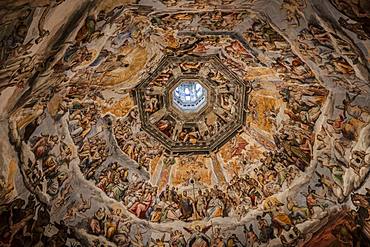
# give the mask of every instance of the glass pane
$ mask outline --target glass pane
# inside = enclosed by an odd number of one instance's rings
[[[197,110],[204,105],[205,101],[205,97],[206,91],[202,86],[202,85],[196,82],[185,82],[181,84],[175,89],[173,96],[174,97],[173,102],[182,109],[184,110],[191,111],[195,111]]]

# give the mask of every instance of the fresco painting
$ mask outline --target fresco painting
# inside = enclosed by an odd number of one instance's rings
[[[205,1],[165,0],[154,1],[134,0],[123,1],[67,0],[22,0],[0,2],[0,246],[153,246],[160,247],[317,246],[370,246],[370,127],[369,2],[364,0],[276,0],[219,0]],[[176,89],[181,85],[188,85],[175,97]]]

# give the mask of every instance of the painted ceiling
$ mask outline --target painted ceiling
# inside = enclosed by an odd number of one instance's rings
[[[369,72],[370,2],[365,0],[120,0],[19,0],[0,1],[0,246],[196,246],[369,246],[370,232],[370,183],[368,179],[370,164],[370,93]],[[181,100],[178,91],[189,89],[192,83],[203,90],[193,102]]]

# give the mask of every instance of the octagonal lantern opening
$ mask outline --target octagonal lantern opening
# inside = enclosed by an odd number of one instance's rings
[[[195,81],[184,81],[176,87],[173,92],[172,99],[173,103],[181,110],[185,112],[196,112],[200,110],[207,102],[207,89],[205,88],[199,83]]]

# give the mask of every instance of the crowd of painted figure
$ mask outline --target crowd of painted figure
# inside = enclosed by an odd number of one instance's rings
[[[49,209],[41,204],[31,195],[26,201],[22,199],[17,199],[8,204],[4,204],[0,205],[0,217],[3,223],[0,228],[0,243],[4,246],[13,246],[20,245],[24,246],[42,244],[52,244],[55,246],[64,246],[67,242],[75,237],[75,231],[67,226],[64,221],[51,223]],[[257,229],[254,229],[252,224],[244,226],[244,238],[246,242],[240,240],[236,234],[228,234],[222,233],[218,227],[214,228],[210,236],[206,234],[210,227],[198,225],[193,229],[189,229],[185,227],[181,230],[174,230],[157,239],[152,238],[146,243],[152,246],[165,246],[166,243],[170,246],[191,246],[194,242],[202,244],[205,246],[223,246],[226,244],[235,244],[233,246],[256,246],[276,237],[273,229],[278,226],[277,222],[283,218],[281,215],[275,217],[275,221],[270,222],[262,215],[256,217],[257,223]],[[130,234],[134,229],[134,224],[126,218],[122,211],[118,209],[115,210],[103,208],[99,208],[89,220],[89,232],[96,235],[102,235],[120,246],[141,246],[145,245],[142,232],[136,230],[135,234]],[[346,241],[349,245],[353,240],[351,235],[356,236],[355,242],[369,235],[368,228],[370,223],[367,216],[370,210],[370,188],[366,194],[356,193],[351,196],[351,200],[357,208],[350,212],[353,221],[357,222],[358,226],[350,229],[344,224],[340,226],[345,229],[348,234],[339,236],[341,241]],[[291,246],[297,243],[304,237],[297,227],[292,226],[293,232],[287,238],[283,235],[280,235],[281,243]],[[51,237],[48,233],[48,228],[51,224],[58,230]],[[100,240],[95,238],[94,245],[99,246]],[[75,238],[75,246],[81,246]],[[364,230],[364,234],[357,230],[358,228]],[[335,231],[332,232],[335,236],[339,234]],[[305,213],[310,215],[309,210]],[[312,201],[312,191],[310,196]],[[259,232],[258,236],[255,232]],[[190,237],[186,236],[190,233]]]
[[[241,90],[240,85],[234,83],[208,62],[188,61],[189,62],[174,63],[169,65],[168,67],[162,68],[162,72],[146,86],[143,95],[143,111],[149,122],[156,128],[171,140],[183,144],[197,144],[208,140],[226,129],[227,124],[235,122],[238,117],[238,108],[242,107],[238,104],[241,100],[240,93]],[[215,96],[211,94],[207,97],[215,97],[213,101],[208,107],[214,110],[210,113],[208,110],[206,115],[198,120],[190,126],[186,126],[185,120],[179,119],[168,113],[169,109],[165,109],[165,103],[172,100],[172,95],[165,95],[166,88],[171,80],[175,79],[176,69],[180,70],[184,73],[192,73],[192,75],[199,75],[213,82],[209,87],[215,87]],[[127,150],[127,143],[120,148]],[[117,131],[123,128],[118,125]],[[123,135],[129,136],[130,132]],[[213,86],[214,83],[218,86]]]
[[[153,222],[164,222],[176,220],[191,221],[203,219],[208,220],[218,217],[236,216],[240,218],[246,214],[250,209],[254,209],[266,199],[281,190],[282,185],[289,185],[298,171],[291,165],[290,170],[294,172],[289,173],[282,168],[278,171],[271,167],[272,164],[268,164],[266,159],[266,166],[260,169],[255,169],[255,173],[251,177],[247,176],[236,176],[226,185],[219,188],[216,184],[213,188],[207,189],[181,190],[181,188],[167,186],[160,192],[157,188],[135,176],[131,176],[127,168],[120,167],[117,163],[112,164],[101,172],[97,177],[96,182],[97,187],[103,190],[111,197],[121,202],[133,213],[138,217],[149,220]]]
[[[129,112],[125,118],[118,120],[116,126],[115,124],[114,132],[118,145],[124,153],[128,155],[130,158],[138,163],[140,167],[143,167],[147,170],[149,170],[150,161],[155,157],[160,156],[163,152],[163,148],[151,137],[144,131],[140,129],[140,125],[138,112],[136,108]]]
[[[57,222],[52,223],[49,209],[44,205],[36,200],[35,196],[31,195],[25,200],[19,198],[7,204],[0,204],[0,218],[2,223],[0,229],[0,246],[29,246],[44,245],[63,246],[67,243],[67,239],[72,237],[73,234],[63,221],[56,223]],[[48,235],[47,231],[47,227],[52,225],[57,230],[53,236]]]
[[[245,175],[235,175],[228,184],[207,189],[201,189],[194,191],[183,191],[179,188],[168,186],[161,191],[136,175],[132,174],[118,163],[112,163],[102,170],[99,168],[109,155],[108,141],[98,137],[88,137],[89,132],[95,129],[97,123],[90,117],[93,110],[75,100],[69,103],[69,132],[78,149],[81,170],[87,179],[94,180],[97,187],[107,193],[107,195],[123,203],[135,216],[154,222],[163,222],[177,220],[190,221],[203,219],[207,221],[213,218],[233,216],[241,218],[262,203],[267,211],[277,205],[285,205],[286,209],[277,214],[281,223],[273,226],[280,230],[284,229],[285,225],[292,226],[313,216],[315,207],[323,209],[342,195],[335,192],[335,188],[343,188],[343,171],[348,168],[333,164],[326,156],[322,156],[321,163],[322,167],[327,167],[332,173],[332,178],[326,177],[318,173],[318,182],[325,192],[331,190],[332,193],[317,194],[312,188],[307,189],[305,206],[297,205],[292,198],[287,198],[287,203],[272,199],[274,194],[284,190],[290,186],[296,176],[302,172],[309,163],[311,154],[310,143],[300,141],[300,147],[307,145],[307,150],[293,149],[294,145],[283,143],[289,140],[296,140],[297,132],[288,128],[284,132],[276,134],[276,144],[282,148],[278,152],[264,154],[265,158],[260,161],[262,165]],[[52,135],[42,134],[30,138],[29,145],[34,157],[23,170],[31,185],[40,191],[46,190],[51,195],[59,194],[59,189],[67,177],[65,168],[69,165],[71,158],[71,151],[65,141],[65,136],[60,138]],[[340,154],[345,148],[349,141],[355,142],[358,137],[358,128],[355,124],[368,118],[369,114],[363,109],[353,106],[352,101],[356,98],[347,94],[347,98],[343,103],[343,112],[339,120],[328,120],[328,124],[332,126],[341,137],[334,144],[336,151]],[[354,162],[348,164],[357,172],[368,164],[364,161]],[[123,122],[134,124],[135,111],[129,112]],[[319,142],[325,142],[324,134],[319,138]],[[79,210],[86,210],[85,206],[80,206]],[[80,120],[86,121],[85,125],[81,124]],[[303,160],[306,152],[307,160]],[[89,113],[83,109],[90,109]],[[130,133],[123,130],[121,133]],[[70,218],[67,213],[66,220]],[[294,139],[288,135],[294,135]]]
[[[292,198],[288,198],[286,202],[277,200],[274,195],[290,187],[295,178],[299,177],[309,163],[311,155],[311,149],[299,149],[284,142],[295,140],[300,134],[293,128],[286,128],[284,132],[276,134],[276,144],[281,147],[279,151],[264,154],[265,158],[260,161],[262,165],[245,175],[236,175],[226,184],[211,188],[191,190],[184,190],[180,187],[174,187],[168,186],[160,190],[135,174],[131,174],[129,170],[117,162],[111,163],[101,169],[102,165],[109,155],[110,140],[98,135],[90,137],[91,132],[96,132],[97,121],[90,116],[96,116],[100,113],[90,115],[82,106],[88,107],[89,103],[83,103],[77,98],[66,104],[61,104],[60,114],[64,111],[68,112],[68,131],[78,150],[79,164],[81,170],[87,179],[94,181],[97,187],[105,192],[109,196],[122,203],[134,216],[156,223],[160,223],[177,220],[188,221],[202,220],[207,221],[214,218],[233,217],[241,219],[251,210],[257,209],[261,204],[265,213],[258,216],[258,226],[253,226],[248,230],[249,234],[258,233],[256,241],[266,242],[275,237],[286,238],[281,233],[288,229],[296,229],[294,225],[316,217],[317,209],[322,210],[335,203],[336,195],[327,193],[330,179],[320,177],[318,182],[322,188],[319,193],[309,187],[304,194],[306,198],[306,205],[300,205]],[[24,167],[25,174],[34,188],[39,187],[39,191],[47,190],[51,196],[58,194],[57,198],[65,196],[60,188],[66,180],[67,175],[65,170],[71,160],[71,151],[65,141],[66,137],[59,138],[58,136],[39,134],[30,138],[29,145],[34,157],[33,161],[28,163],[31,167]],[[120,220],[119,212],[106,213],[99,210],[91,221],[91,231],[96,234],[104,234],[108,238],[118,243],[127,241],[127,233],[130,225],[124,220]],[[84,212],[92,206],[81,194],[80,202],[76,203],[67,213],[64,219],[67,222],[75,219],[77,212]],[[132,131],[137,124],[134,120],[136,114],[134,109],[126,115],[120,123],[123,127],[125,122],[131,125],[128,129]],[[354,115],[349,98],[345,108],[347,117]],[[333,176],[335,183],[342,181],[337,171]],[[297,147],[311,146],[302,140]],[[349,122],[345,129],[349,131],[351,126]],[[330,166],[327,161],[322,161],[323,165]],[[355,138],[354,134],[345,137]],[[307,160],[302,159],[306,153]],[[83,126],[80,121],[86,121]],[[129,133],[122,129],[122,133]],[[122,141],[128,138],[117,139]],[[148,140],[142,138],[143,142]]]

